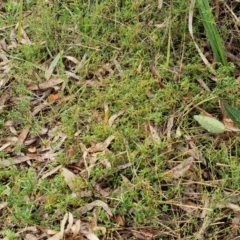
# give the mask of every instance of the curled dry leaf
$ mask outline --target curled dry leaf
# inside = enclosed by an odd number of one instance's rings
[[[113,215],[108,205],[102,201],[100,200],[95,200],[95,201],[80,208],[77,210],[82,214],[84,214],[91,210],[95,207],[102,207],[108,214],[108,215],[112,217]]]
[[[80,232],[81,226],[81,221],[79,220],[77,220],[75,224],[71,227],[72,233],[73,231],[73,236],[75,236]]]
[[[65,225],[68,219],[68,213],[66,213],[62,221],[61,222],[61,228],[60,232],[56,233],[55,235],[48,239],[49,240],[62,240],[64,236],[64,233]]]
[[[68,224],[65,230],[65,232],[70,232],[68,231],[72,228],[74,220],[73,217],[72,213],[69,212],[68,217]]]
[[[61,228],[60,232],[57,232],[49,230],[46,232],[50,235],[53,234],[55,235],[50,238],[47,239],[53,240],[57,240],[68,239],[68,233],[70,237],[71,235],[71,239],[79,236],[82,240],[84,236],[90,240],[99,240],[99,239],[93,232],[94,228],[96,231],[98,228],[99,227],[94,227],[92,228],[90,224],[82,223],[80,220],[74,221],[73,215],[70,213],[66,213],[62,221],[61,222]],[[67,223],[67,227],[66,225]]]
[[[77,65],[78,64],[80,63],[79,60],[74,57],[70,56],[62,56],[65,58]]]

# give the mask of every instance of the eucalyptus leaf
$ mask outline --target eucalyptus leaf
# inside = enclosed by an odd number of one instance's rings
[[[238,125],[240,125],[240,111],[237,109],[231,106],[226,103],[223,103],[225,111],[226,111],[228,115],[233,121],[235,123]]]
[[[62,50],[61,52],[57,54],[57,55],[51,63],[48,69],[46,70],[45,75],[46,80],[49,80],[59,60],[62,54]]]
[[[195,115],[194,118],[200,125],[208,131],[212,133],[223,133],[225,131],[225,127],[223,123],[222,123],[218,120],[214,118],[209,117],[200,115]]]

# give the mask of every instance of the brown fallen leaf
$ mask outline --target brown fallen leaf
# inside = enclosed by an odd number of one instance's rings
[[[76,179],[76,175],[72,172],[65,168],[63,168],[62,171],[62,175],[64,178],[68,186],[71,190],[72,191],[74,192],[76,188],[76,184],[75,186],[74,182]]]
[[[131,229],[132,234],[137,238],[135,239],[142,240],[152,240],[153,238],[153,234],[149,232],[140,231],[132,230]]]
[[[4,202],[0,203],[0,210],[4,208],[8,205],[8,202]]]
[[[162,77],[157,70],[155,66],[156,65],[151,64],[149,68],[150,68],[150,70],[154,76],[158,78],[159,82],[158,82],[160,87],[165,88],[165,85],[162,81],[163,78]]]
[[[124,225],[125,227],[125,222],[123,218],[119,215],[115,215],[114,218],[114,220],[118,225],[123,227]]]
[[[9,81],[9,78],[4,78],[5,76],[5,74],[0,74],[0,88],[4,87]]]
[[[197,80],[199,83],[206,91],[211,92],[210,88],[209,88],[202,78],[198,78]]]
[[[0,147],[0,152],[9,147],[11,144],[12,143],[8,142],[4,144]]]
[[[58,79],[52,78],[50,78],[50,79],[42,83],[28,87],[28,89],[33,91],[36,90],[41,90],[53,87],[59,84],[64,82],[64,79],[56,78]]]
[[[77,209],[81,214],[84,214],[96,207],[102,207],[108,214],[108,215],[112,217],[113,215],[108,205],[102,201],[100,200],[96,200],[91,203]]]
[[[45,101],[44,102],[40,104],[35,107],[34,108],[32,112],[32,116],[34,116],[38,114],[38,113],[44,109],[49,106],[49,103]]]
[[[44,179],[45,179],[54,174],[57,172],[59,172],[57,171],[63,167],[60,165],[56,167],[51,170],[46,172],[46,173],[43,174],[41,178]]]
[[[12,160],[7,160],[5,159],[1,161],[0,162],[0,169],[4,167],[6,167],[12,165],[19,164],[23,162],[25,162],[31,159],[31,157],[29,156],[17,156],[17,157],[10,159]]]
[[[234,211],[235,211],[239,212],[240,210],[240,206],[239,205],[228,202],[224,202],[226,203],[221,204],[223,203],[216,203],[216,207],[221,208],[228,208]]]
[[[65,71],[65,73],[68,78],[72,78],[77,80],[81,80],[81,77],[75,73],[69,71]]]
[[[27,149],[29,153],[35,153],[37,150],[36,146],[32,146]],[[34,141],[36,140],[34,139],[33,139]]]
[[[79,60],[74,57],[70,56],[63,56],[63,58],[65,58],[77,65],[78,64],[80,63]]]
[[[8,46],[5,39],[4,38],[0,40],[0,45],[2,49],[6,52],[8,52]]]
[[[227,131],[237,132],[240,131],[240,129],[236,127],[235,127],[234,123],[230,118],[226,117],[224,117],[223,120],[224,125]]]
[[[136,72],[139,74],[142,72],[142,65],[143,61],[141,60],[137,68]]]
[[[188,171],[191,166],[193,162],[194,158],[192,156],[188,158],[178,165],[166,173],[169,176],[174,177],[172,178],[177,179],[181,177]]]
[[[7,62],[8,61],[9,61],[7,56],[5,56],[7,55],[2,52],[0,52],[0,59],[3,61],[0,62],[0,66],[2,66],[6,64]]]
[[[67,163],[70,163],[71,160],[74,160],[72,159],[75,154],[76,154],[77,150],[76,151],[76,146],[77,145],[73,144],[66,149],[66,159]]]
[[[90,240],[99,240],[99,239],[95,234],[91,233],[86,233],[85,236]]]
[[[167,132],[167,138],[170,139],[173,125],[174,123],[174,115],[171,115],[168,120],[167,125],[166,134]]]
[[[80,191],[84,186],[84,182],[85,183],[83,179],[78,176],[77,176],[72,172],[65,168],[62,168],[62,176],[63,176],[65,181],[72,192]]]
[[[5,102],[7,102],[9,100],[10,96],[7,92],[3,92],[5,93],[1,94],[0,99],[0,109],[3,109],[5,104]]]
[[[57,92],[57,94],[50,94],[47,99],[48,102],[54,102],[60,98],[60,96]]]
[[[210,203],[210,198],[206,195],[203,194],[202,198],[203,198],[204,205],[203,206],[203,210],[199,217],[203,219],[207,216],[208,212],[207,208],[208,210]]]
[[[156,127],[154,127],[149,123],[150,136],[153,142],[158,143],[162,142],[161,141],[161,139],[157,130]]]
[[[31,42],[24,29],[25,28],[21,28],[21,41],[20,39],[21,44],[28,45],[32,44],[31,43]]]
[[[101,152],[107,149],[110,144],[115,137],[115,136],[112,135],[110,136],[103,142],[98,143],[94,145],[87,149],[88,154],[89,153],[92,153]]]
[[[232,219],[232,227],[235,229],[239,229],[240,227],[240,214],[239,213],[235,214],[235,215]]]
[[[29,227],[25,227],[19,231],[14,235],[15,238],[13,239],[18,239],[21,237],[19,236],[24,236],[24,240],[36,240],[40,238],[36,237],[37,234],[38,236],[39,231],[37,227],[31,226]]]
[[[61,223],[60,231],[58,232],[49,229],[46,231],[48,235],[54,235],[51,237],[47,239],[53,240],[72,239],[83,239],[83,236],[90,240],[99,240],[99,238],[92,231],[96,231],[103,228],[96,226],[92,227],[90,223],[81,222],[81,220],[74,221],[74,219],[72,213],[66,213]]]
[[[24,235],[24,240],[38,240],[39,238],[33,234],[29,233],[28,233]]]
[[[123,71],[119,62],[115,59],[113,61],[115,66],[118,71],[119,74],[117,75],[122,76],[123,75]]]
[[[25,127],[27,128],[24,128],[18,137],[18,144],[23,144],[25,140],[26,139],[29,132],[29,127]]]
[[[96,192],[104,197],[107,197],[111,194],[109,192],[101,188],[102,187],[98,184],[95,184],[94,187],[95,192]]]
[[[63,239],[64,235],[64,231],[66,223],[67,223],[68,217],[68,213],[66,213],[62,221],[61,222],[61,227],[60,232],[56,233],[55,235],[50,238],[47,239],[49,240],[59,240]]]
[[[198,210],[198,206],[193,202],[190,200],[185,200],[183,204],[182,205],[180,204],[178,205],[181,209],[185,211],[189,214],[192,214]]]
[[[117,113],[111,116],[108,120],[109,127],[112,127],[113,124],[116,119],[122,115],[122,114],[126,111],[122,110]]]

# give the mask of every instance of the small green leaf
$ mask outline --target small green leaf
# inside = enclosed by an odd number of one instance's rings
[[[216,119],[210,117],[199,115],[195,115],[194,118],[200,125],[208,131],[212,133],[223,133],[225,131],[225,127],[223,123],[222,123]]]
[[[225,110],[230,118],[234,121],[233,122],[237,124],[238,125],[240,125],[240,111],[232,107],[226,103],[223,103]]]

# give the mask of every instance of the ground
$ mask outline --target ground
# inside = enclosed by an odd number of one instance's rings
[[[190,1],[173,0],[169,1],[84,1],[30,0],[26,1],[4,1],[0,3],[0,193],[0,239],[133,239],[225,239],[238,239],[240,235],[240,188],[239,139],[238,126],[233,124],[223,107],[223,101],[240,110],[239,95],[239,59],[239,1],[210,1],[211,6],[227,58],[227,65],[216,62],[203,25],[196,8],[193,13],[193,39],[189,31]],[[207,131],[194,119],[194,115],[213,117],[223,123],[228,130],[218,134]],[[209,62],[211,69],[205,64],[196,47],[195,42]]]

